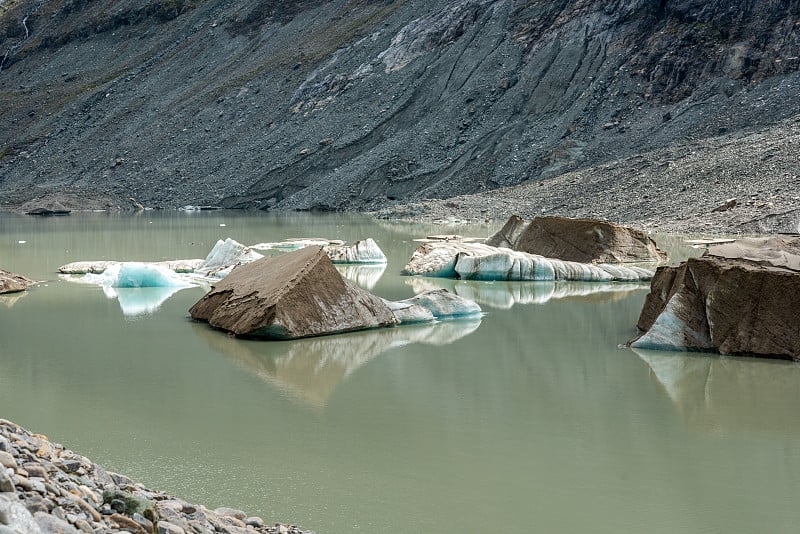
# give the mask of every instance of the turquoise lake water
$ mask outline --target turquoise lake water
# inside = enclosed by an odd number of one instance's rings
[[[463,282],[400,276],[420,237],[444,232],[487,238],[499,225],[447,226],[391,222],[341,215],[147,212],[137,215],[77,214],[56,219],[0,214],[0,267],[44,281],[21,296],[0,296],[0,415],[153,488],[211,507],[230,506],[271,521],[292,522],[321,533],[372,532],[538,532],[647,533],[794,532],[800,519],[796,498],[800,485],[800,368],[793,363],[658,352],[638,352],[618,346],[631,338],[648,286],[574,284]],[[149,261],[204,257],[217,240],[228,237],[247,244],[303,237],[376,240],[390,260],[385,269],[344,272],[383,298],[398,300],[430,288],[443,287],[479,302],[486,313],[481,319],[373,331],[288,342],[241,341],[189,320],[187,311],[203,294],[203,288],[183,289],[149,312],[126,316],[118,298],[109,298],[99,287],[66,282],[54,272],[67,261],[108,259]],[[677,238],[663,239],[675,258],[694,253]]]

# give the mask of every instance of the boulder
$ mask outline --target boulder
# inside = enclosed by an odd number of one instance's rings
[[[655,242],[642,231],[606,221],[590,219],[575,219],[559,217],[535,217],[529,222],[515,215],[506,222],[503,228],[487,240],[486,244],[563,260],[587,263],[617,263],[662,262],[667,260],[667,254],[656,246]]]
[[[34,281],[23,276],[14,274],[10,272],[0,269],[0,294],[15,293],[24,291],[31,285],[35,283]]]
[[[629,343],[631,347],[647,349],[714,351],[724,354],[782,358],[800,360],[800,324],[797,320],[797,311],[800,307],[800,238],[775,238],[749,239],[713,246],[700,258],[691,258],[678,266],[662,267],[657,270],[637,325],[643,334]]]
[[[70,215],[71,210],[62,205],[59,201],[49,201],[34,205],[26,205],[24,209],[26,214],[31,215],[47,216],[60,215]]]
[[[189,310],[193,319],[207,322],[212,326],[240,336],[273,339],[291,339],[394,325],[399,322],[383,300],[360,288],[340,275],[321,246],[310,246],[272,258],[265,258],[238,266]]]

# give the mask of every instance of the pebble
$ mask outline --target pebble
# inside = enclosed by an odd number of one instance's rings
[[[295,526],[279,523],[268,525],[261,519],[234,508],[223,507],[212,510],[149,489],[125,476],[110,472],[58,444],[50,443],[45,436],[32,433],[7,420],[0,420],[0,534],[147,534],[215,534],[222,531],[231,534],[314,534]]]

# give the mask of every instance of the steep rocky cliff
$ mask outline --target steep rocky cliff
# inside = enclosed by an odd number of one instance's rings
[[[797,114],[800,104],[800,1],[710,0],[570,0],[333,0],[278,1],[160,0],[0,0],[0,204],[15,204],[53,192],[77,199],[133,199],[150,206],[206,204],[265,209],[364,209],[428,197],[442,198],[538,180],[668,146],[765,126]]]

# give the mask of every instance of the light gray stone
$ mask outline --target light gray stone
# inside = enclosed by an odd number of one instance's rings
[[[157,528],[157,534],[185,534],[185,530],[177,525],[164,521],[159,521]]]
[[[80,532],[66,521],[51,515],[40,512],[37,512],[34,517],[42,532],[49,534],[80,534]]]
[[[21,502],[18,501],[16,495],[0,494],[0,524],[6,524],[11,530],[27,534],[41,534],[42,531],[34,518]]]
[[[11,477],[8,473],[4,467],[0,471],[0,492],[14,492],[15,488],[14,483]]]
[[[0,451],[0,465],[1,465],[7,468],[17,468],[17,463],[13,455],[8,452],[4,451]]]

